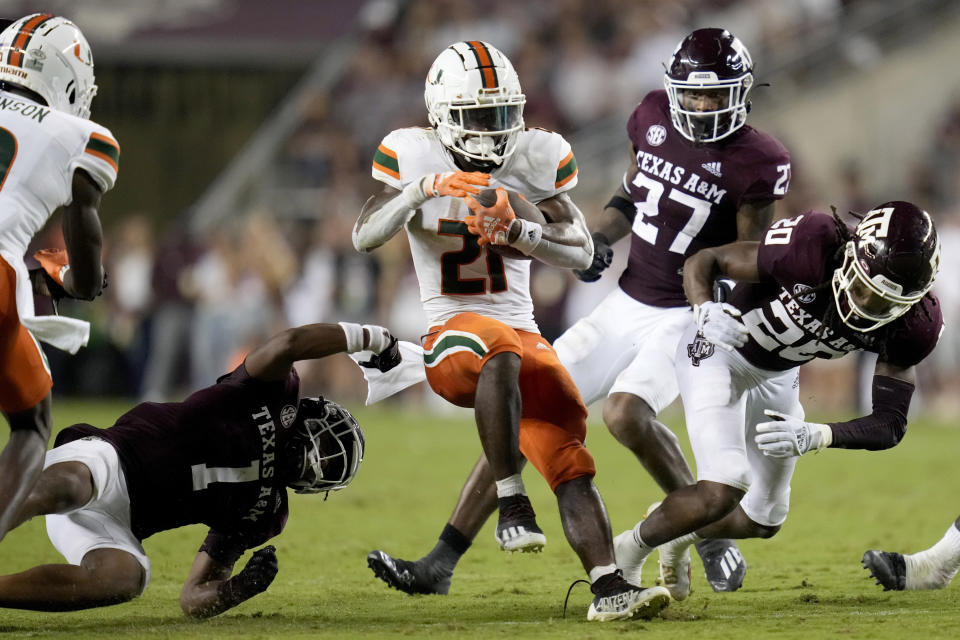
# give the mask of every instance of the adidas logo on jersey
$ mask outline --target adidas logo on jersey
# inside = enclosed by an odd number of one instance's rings
[[[722,177],[721,168],[721,162],[718,161],[714,162],[703,163],[701,166],[710,173],[717,177]]]

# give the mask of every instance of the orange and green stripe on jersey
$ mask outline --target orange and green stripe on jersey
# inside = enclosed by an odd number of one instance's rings
[[[120,155],[120,148],[117,142],[110,137],[97,133],[92,133],[84,152],[106,161],[117,173]]]
[[[474,334],[460,331],[449,330],[443,332],[436,340],[430,349],[424,351],[424,366],[429,367],[435,366],[448,356],[462,352],[472,352],[479,358],[483,358],[489,350],[481,338]]]
[[[384,173],[400,181],[398,157],[395,152],[382,144],[380,144],[374,155],[373,162],[373,169]]]
[[[52,14],[38,14],[33,16],[23,24],[13,41],[7,56],[7,63],[13,66],[22,67],[23,63],[23,51],[25,51],[29,42],[33,35],[39,27],[50,19],[54,17]]]
[[[572,180],[577,173],[578,169],[577,162],[571,150],[561,161],[558,166],[556,174],[555,188],[559,188],[565,185]]]
[[[484,43],[479,41],[468,41],[466,43],[470,48],[476,59],[483,83],[483,89],[496,88],[499,86],[497,73],[489,51]]]

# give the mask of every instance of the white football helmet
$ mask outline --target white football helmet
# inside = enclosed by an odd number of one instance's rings
[[[77,26],[67,19],[49,14],[37,13],[16,20],[0,33],[0,81],[21,86],[38,94],[46,100],[48,106],[83,118],[89,118],[91,103],[96,91],[92,53],[89,44]]]
[[[430,124],[435,128],[442,143],[453,152],[471,160],[499,165],[516,150],[517,134],[524,128],[523,109],[525,98],[516,73],[511,63],[498,49],[480,40],[453,43],[437,57],[427,75],[424,94]]]

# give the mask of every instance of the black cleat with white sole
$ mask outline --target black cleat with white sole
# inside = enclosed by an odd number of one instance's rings
[[[869,550],[863,555],[862,562],[864,568],[870,572],[870,576],[876,580],[876,584],[883,586],[883,591],[892,590],[903,591],[906,587],[906,564],[902,554],[873,550]]]
[[[423,565],[421,561],[413,562],[393,557],[381,550],[373,550],[367,556],[367,565],[374,573],[376,577],[383,581],[389,586],[411,595],[418,594],[433,594],[444,595],[448,593],[451,581],[451,576],[431,571]]]
[[[624,579],[619,569],[613,573],[600,577],[590,588],[595,597],[588,610],[587,620],[601,622],[634,619],[650,620],[655,617],[669,604],[670,595],[667,589],[659,586],[644,588],[631,584]]]
[[[495,535],[502,550],[510,552],[540,552],[546,543],[546,538],[536,521],[534,511],[528,497],[524,495],[516,495],[498,499],[499,517]]]

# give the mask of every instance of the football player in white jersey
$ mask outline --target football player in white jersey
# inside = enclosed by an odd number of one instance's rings
[[[476,467],[488,469],[478,484],[473,475],[462,493],[479,490],[500,509],[496,540],[507,551],[537,551],[546,543],[521,480],[522,454],[540,471],[556,495],[566,535],[591,579],[594,597],[587,619],[604,620],[654,616],[670,600],[662,588],[642,589],[625,581],[616,567],[607,513],[592,480],[596,468],[584,445],[587,413],[573,382],[535,323],[529,285],[530,257],[558,267],[584,269],[591,263],[593,247],[581,213],[565,193],[577,183],[576,163],[569,144],[558,134],[524,127],[522,114],[525,98],[512,65],[502,53],[486,42],[456,42],[440,54],[426,76],[425,97],[431,127],[399,129],[385,136],[373,159],[373,177],[386,185],[366,203],[354,230],[353,243],[360,252],[375,249],[403,228],[407,231],[429,326],[423,345],[428,382],[439,395],[459,406],[473,407],[484,454]],[[479,513],[461,511],[459,503],[431,554],[435,562],[420,565],[433,574],[419,578],[445,593],[455,563],[477,533]],[[368,555],[368,565],[389,585],[408,591],[418,567],[375,550]],[[498,189],[497,204],[483,206],[473,197],[484,186],[510,189],[536,205],[547,222],[543,224],[516,217],[504,191]],[[514,257],[504,253],[503,245],[509,245]]]
[[[90,46],[79,29],[71,21],[48,14],[33,14],[15,21],[0,33],[0,324],[0,407],[10,424],[11,436],[0,457],[0,540],[5,536],[18,509],[38,478],[51,428],[50,402],[51,376],[38,339],[73,353],[86,342],[90,328],[85,322],[54,316],[34,317],[33,288],[53,296],[92,300],[104,285],[101,258],[102,233],[98,216],[99,199],[116,181],[120,147],[108,130],[87,119],[96,90]],[[67,251],[41,251],[36,256],[43,268],[32,278],[23,259],[29,242],[58,208],[62,208],[62,228]]]

